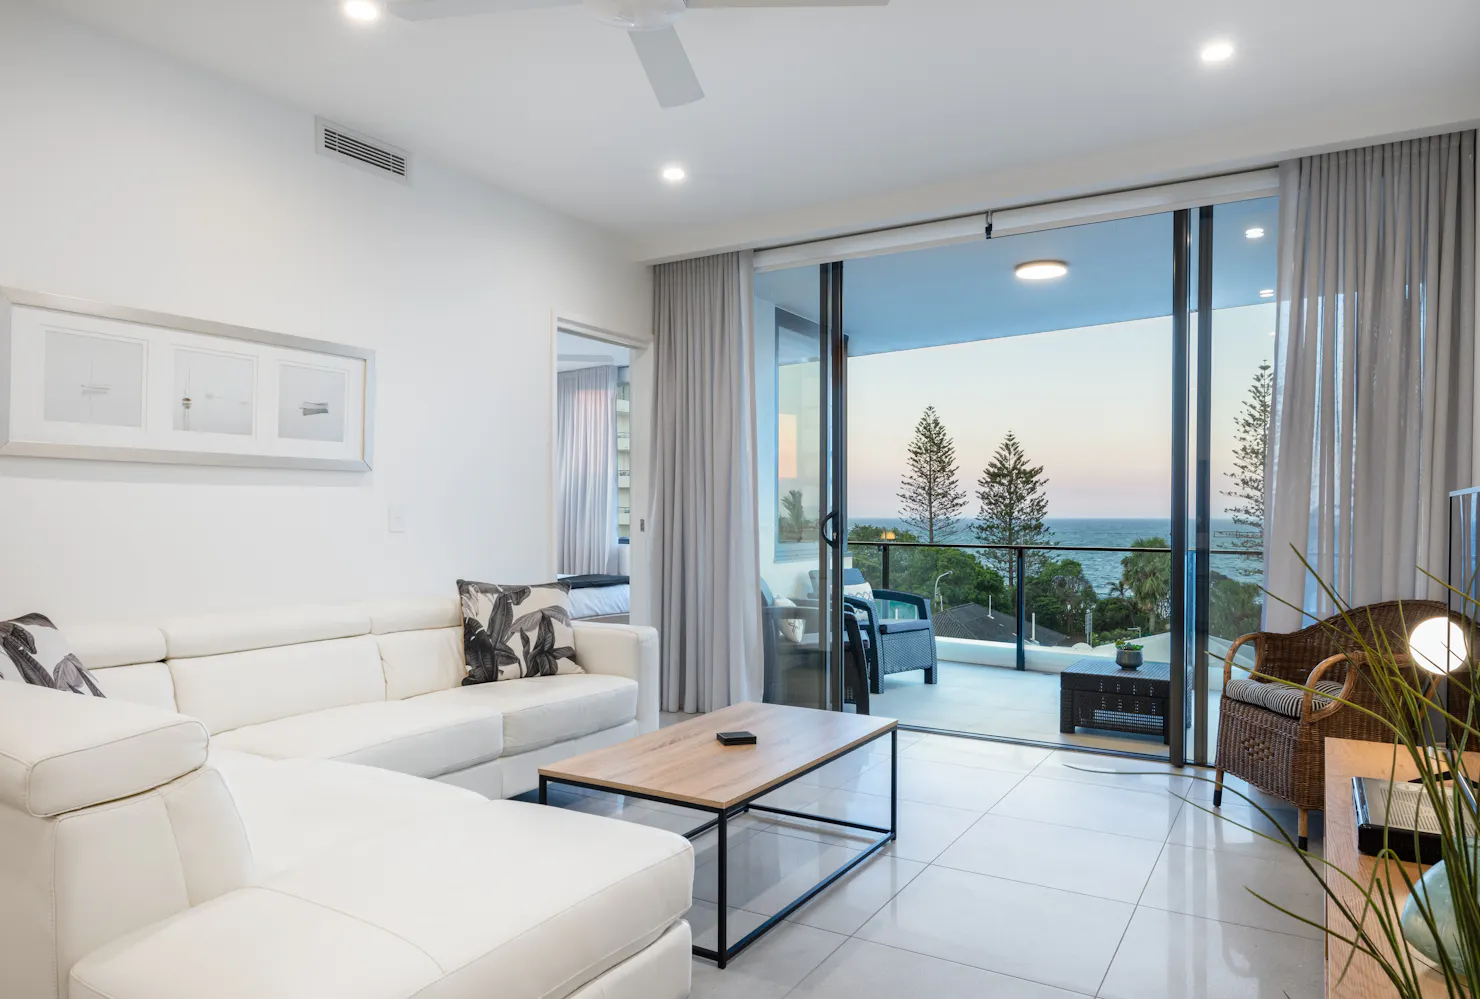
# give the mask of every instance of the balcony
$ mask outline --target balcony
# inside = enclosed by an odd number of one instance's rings
[[[1086,657],[1114,658],[1116,639],[1141,643],[1147,663],[1171,661],[1170,591],[1171,551],[1163,547],[1032,547],[849,541],[851,561],[875,589],[910,591],[930,599],[939,666],[937,684],[926,684],[918,671],[883,676],[882,692],[871,697],[871,711],[926,728],[1136,753],[1163,753],[1161,737],[1079,727],[1073,733],[1060,732],[1060,672]],[[1217,703],[1222,690],[1223,660],[1234,637],[1258,629],[1261,597],[1255,579],[1262,566],[1262,553],[1245,549],[1214,549],[1210,558],[1208,622],[1210,633],[1202,657],[1205,681],[1199,682],[1194,669],[1188,669],[1188,725],[1202,697],[1207,709],[1210,748],[1216,744]],[[891,601],[876,602],[881,619],[915,616],[915,607]],[[1103,572],[1117,561],[1124,567],[1120,580],[1105,585]],[[1084,568],[1091,563],[1100,570],[1098,587],[1085,577]],[[1195,591],[1193,559],[1189,556],[1188,599]],[[1238,662],[1252,667],[1252,654],[1242,648]]]

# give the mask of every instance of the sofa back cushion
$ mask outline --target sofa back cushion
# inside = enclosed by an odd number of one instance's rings
[[[458,686],[466,674],[463,651],[463,631],[461,627],[406,631],[374,636],[379,649],[385,678],[386,699],[397,700]]]
[[[164,634],[158,628],[135,625],[76,626],[63,623],[62,629],[73,650],[106,697],[170,711],[177,710],[169,669],[163,662],[168,654]]]
[[[154,662],[94,669],[89,669],[89,673],[105,697],[170,711],[177,711],[172,677],[169,668],[164,662]]]
[[[313,711],[385,699],[385,682],[379,649],[373,636],[364,635],[189,658],[173,658],[168,661],[179,711],[203,721],[212,734]]]
[[[196,658],[365,635],[370,634],[370,616],[363,607],[348,605],[303,605],[281,608],[268,608],[171,619],[162,626],[170,659]]]
[[[463,649],[462,619],[459,599],[451,595],[444,597],[407,597],[376,600],[363,605],[370,618],[371,628],[380,650],[388,700],[396,700],[458,686],[466,674]]]

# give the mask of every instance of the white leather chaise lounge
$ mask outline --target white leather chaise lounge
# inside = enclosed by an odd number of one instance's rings
[[[150,628],[66,630],[107,699],[0,682],[0,993],[8,999],[564,999],[681,999],[689,993],[692,852],[686,839],[658,829],[498,798],[531,787],[539,762],[619,740],[656,721],[656,657],[650,630],[603,624],[576,627],[577,658],[589,673],[462,687],[455,601],[438,599],[352,608],[315,608],[201,618]]]

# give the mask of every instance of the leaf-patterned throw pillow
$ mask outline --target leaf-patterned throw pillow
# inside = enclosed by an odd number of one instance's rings
[[[41,614],[29,614],[7,621],[0,621],[0,680],[19,682],[99,697],[103,694],[51,621]]]
[[[569,609],[569,586],[562,582],[534,585],[504,585],[458,580],[464,627],[465,662],[468,672],[462,683],[468,685],[501,680],[584,672],[575,660],[574,638]]]

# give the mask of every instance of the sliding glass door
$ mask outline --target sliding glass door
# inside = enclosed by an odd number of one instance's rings
[[[842,264],[837,263],[778,272],[768,283],[782,303],[757,296],[754,317],[756,347],[760,546],[764,628],[765,698],[769,702],[835,709],[844,707],[843,667],[846,639],[841,612],[842,562],[838,529],[844,518],[845,451],[842,436],[845,393],[841,317]]]
[[[1224,657],[1233,637],[1258,627],[1263,461],[1272,355],[1275,198],[1265,198],[1022,231],[886,253],[757,273],[755,303],[762,460],[762,573],[767,585],[767,697],[781,702],[872,710],[921,729],[1200,762],[1212,758]],[[871,603],[850,643],[842,607],[845,586],[850,604]],[[868,647],[857,659],[868,680],[846,684],[844,666],[862,638]],[[1103,673],[1121,652],[1140,653],[1141,669]]]

